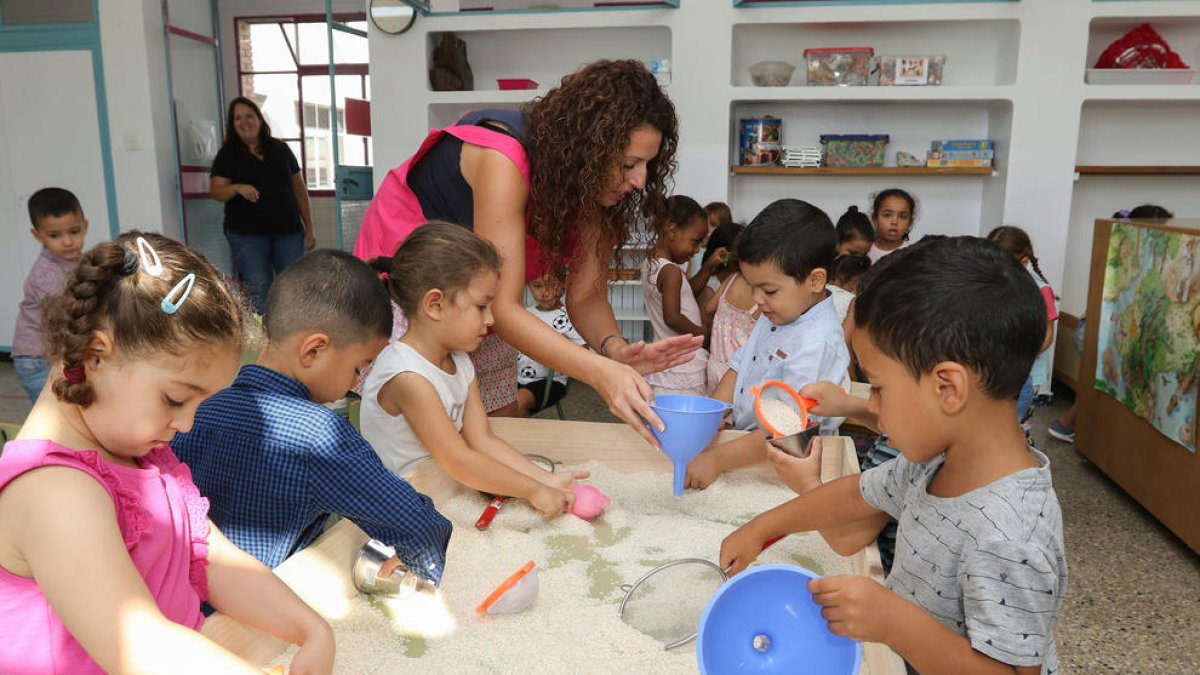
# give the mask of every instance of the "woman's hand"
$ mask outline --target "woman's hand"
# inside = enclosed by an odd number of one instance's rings
[[[653,399],[653,391],[641,375],[630,366],[610,359],[599,359],[599,365],[592,386],[608,405],[610,412],[626,423],[654,447],[659,447],[659,444],[646,424],[650,424],[660,431],[666,427],[647,403]]]
[[[305,246],[306,250],[313,250],[316,244],[315,235],[311,229],[305,229]]]
[[[259,198],[259,191],[254,186],[246,184],[235,184],[234,188],[238,195],[239,195],[251,203],[256,203]]]
[[[689,361],[693,358],[693,352],[702,347],[704,336],[681,335],[664,339],[648,344],[643,341],[626,345],[612,355],[612,359],[632,367],[637,373],[644,375],[662,371]]]

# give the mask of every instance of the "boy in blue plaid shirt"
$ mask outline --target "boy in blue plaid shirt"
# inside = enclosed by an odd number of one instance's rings
[[[233,543],[272,568],[319,536],[330,513],[350,519],[370,536],[394,548],[397,554],[379,573],[384,577],[401,564],[436,583],[442,577],[451,526],[427,498],[383,465],[373,449],[345,418],[320,404],[344,397],[357,377],[387,343],[393,320],[387,292],[368,265],[346,253],[319,249],[294,262],[276,279],[267,297],[264,325],[268,342],[255,364],[244,366],[231,386],[201,404],[190,432],[178,435],[172,444],[179,457],[190,466],[196,484],[211,503],[210,517]]]

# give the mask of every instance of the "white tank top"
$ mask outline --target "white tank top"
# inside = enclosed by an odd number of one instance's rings
[[[405,475],[413,469],[420,460],[429,457],[429,453],[420,441],[403,415],[391,416],[378,403],[378,391],[396,375],[406,372],[417,373],[432,384],[440,399],[447,415],[461,434],[463,424],[463,414],[471,383],[475,378],[475,371],[468,355],[462,352],[451,352],[455,373],[448,373],[428,360],[407,344],[393,340],[377,357],[363,386],[363,395],[360,417],[361,432],[387,467],[399,475]]]

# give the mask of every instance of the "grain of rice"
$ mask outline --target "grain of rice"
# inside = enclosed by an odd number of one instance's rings
[[[793,406],[782,400],[763,397],[759,403],[763,415],[781,436],[785,436],[798,433],[804,429],[799,411]]]

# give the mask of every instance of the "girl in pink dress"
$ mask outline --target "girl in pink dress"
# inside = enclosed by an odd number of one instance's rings
[[[710,238],[710,250],[715,240],[724,246],[723,263],[716,273],[721,282],[719,288],[704,304],[702,310],[706,316],[711,316],[710,353],[707,368],[707,377],[710,394],[729,369],[729,362],[738,349],[747,341],[760,314],[757,304],[753,300],[751,287],[740,273],[736,256],[734,252],[737,238],[743,226],[735,223],[720,226]]]
[[[708,233],[708,223],[703,210],[696,201],[686,196],[676,195],[667,199],[667,213],[655,222],[656,241],[648,253],[642,268],[642,286],[645,305],[657,341],[682,335],[707,336],[707,330],[697,299],[698,292],[703,290],[721,258],[716,255],[705,261],[698,273],[689,279],[684,272],[683,265],[698,252]],[[707,393],[707,351],[699,349],[692,360],[645,377],[656,394],[686,394],[703,395]]]
[[[207,260],[159,234],[129,232],[84,254],[68,280],[63,294],[47,302],[44,318],[48,357],[56,366],[18,436],[0,454],[0,636],[0,662],[5,673],[167,672],[183,668],[203,672],[262,672],[200,635],[203,600],[238,620],[300,645],[291,672],[329,673],[334,660],[331,628],[265,567],[233,546],[207,520],[208,504],[168,445],[175,433],[190,429],[198,404],[230,381],[238,364],[245,323],[239,303]]]

